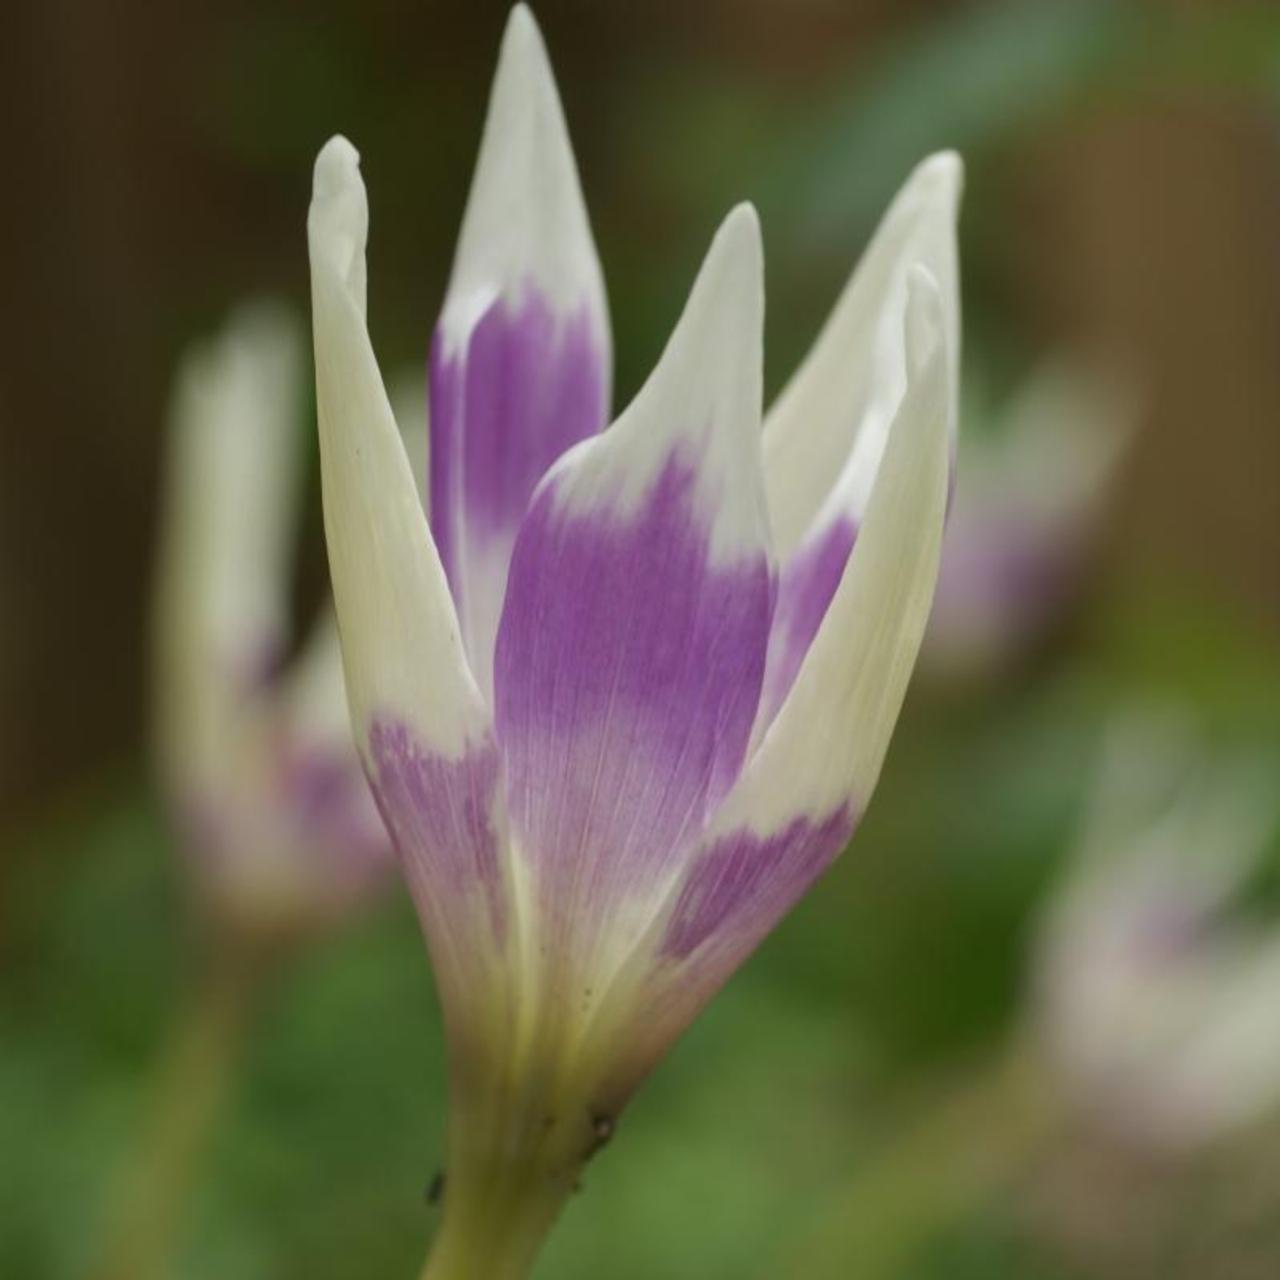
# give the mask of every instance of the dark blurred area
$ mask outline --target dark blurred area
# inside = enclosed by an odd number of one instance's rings
[[[1057,352],[1123,373],[1134,408],[1067,598],[997,662],[922,664],[872,813],[852,850],[661,1070],[566,1217],[540,1274],[645,1276],[1270,1277],[1280,1270],[1280,1133],[1265,1106],[1223,1144],[1155,1151],[1075,1114],[1026,1047],[1037,922],[1077,839],[1106,724],[1117,708],[1149,699],[1186,708],[1210,741],[1248,752],[1275,791],[1280,707],[1280,16],[1273,3],[714,0],[681,6],[549,1],[535,6],[555,65],[610,293],[618,366],[614,406],[625,403],[658,353],[720,214],[741,198],[760,206],[768,261],[767,384],[776,392],[812,339],[889,199],[918,159],[943,146],[964,153],[965,432],[981,438],[1034,369]],[[137,0],[21,0],[7,8],[0,72],[10,160],[0,219],[7,260],[0,379],[0,1275],[38,1280],[82,1274],[111,1176],[143,1109],[154,1055],[181,994],[190,948],[171,840],[149,783],[149,616],[166,415],[178,356],[246,297],[275,296],[307,309],[306,213],[314,154],[338,130],[358,145],[371,198],[370,317],[384,370],[423,368],[462,215],[506,4],[383,0],[149,5]],[[413,1275],[434,1220],[420,1195],[439,1159],[444,1069],[428,968],[408,908],[398,895],[287,965],[272,988],[189,1212],[176,1276],[331,1277]],[[313,459],[297,608],[310,610],[326,580]],[[1277,841],[1273,830],[1249,909],[1272,924]],[[1206,1078],[1235,1090],[1226,1052]]]

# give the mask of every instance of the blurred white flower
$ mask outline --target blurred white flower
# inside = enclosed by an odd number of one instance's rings
[[[1097,540],[1118,466],[1132,438],[1137,411],[1136,399],[1127,387],[1078,362],[1056,356],[1030,375],[989,430],[961,431],[955,493],[944,541],[939,582],[921,660],[934,674],[949,678],[976,677],[1002,669],[1052,624],[1075,593]]]
[[[1104,753],[1081,845],[1051,901],[1039,933],[1036,960],[1036,1014],[1044,1045],[1072,1093],[1120,1132],[1143,1143],[1174,1148],[1206,1141],[1250,1122],[1280,1102],[1280,927],[1241,917],[1233,903],[1266,852],[1280,814],[1275,771],[1257,759],[1214,758],[1181,721],[1140,716],[1117,725]]]
[[[327,604],[299,656],[287,665],[292,564],[303,442],[303,351],[300,325],[281,308],[259,303],[236,312],[221,335],[191,350],[182,362],[174,393],[160,537],[155,616],[155,731],[159,777],[203,903],[219,922],[248,931],[290,930],[319,922],[357,902],[391,864],[390,844],[364,779],[351,740],[336,627]]]

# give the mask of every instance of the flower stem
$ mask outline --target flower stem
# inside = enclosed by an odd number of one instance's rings
[[[454,1187],[447,1189],[445,1195],[453,1198],[431,1249],[421,1280],[526,1280],[544,1240],[561,1208],[561,1197],[553,1194],[538,1194],[528,1187],[494,1187],[491,1195],[481,1198],[477,1188]]]
[[[181,1229],[183,1208],[232,1082],[255,992],[263,973],[258,959],[232,944],[213,959],[174,1026],[157,1067],[151,1113],[142,1141],[119,1173],[104,1252],[89,1273],[93,1280],[156,1280],[169,1274],[172,1255]]]
[[[554,1066],[544,1070],[527,1061],[515,1067],[474,1058],[454,1061],[451,1074],[449,1161],[443,1186],[443,1216],[421,1280],[526,1280],[540,1249],[585,1167],[613,1130],[589,1104],[590,1091]]]

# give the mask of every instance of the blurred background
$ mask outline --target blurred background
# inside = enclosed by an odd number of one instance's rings
[[[1001,0],[703,0],[678,6],[548,0],[536,7],[558,75],[610,293],[621,405],[656,358],[720,214],[740,198],[760,206],[768,257],[767,384],[776,392],[808,345],[896,188],[925,153],[955,146],[969,166],[961,235],[966,343],[960,472],[938,611],[876,801],[851,851],[711,1007],[640,1096],[557,1230],[538,1275],[583,1277],[1274,1277],[1280,1260],[1280,943],[1280,594],[1280,11],[1271,4]],[[0,1274],[20,1280],[88,1276],[183,1018],[203,949],[179,841],[154,784],[149,743],[150,607],[169,398],[179,357],[247,297],[307,306],[305,220],[313,155],[339,129],[359,145],[372,205],[370,320],[384,368],[423,371],[473,165],[506,5],[462,2],[17,0],[7,7],[0,73],[10,172],[0,210],[7,264],[0,333]],[[171,1276],[331,1280],[416,1275],[438,1212],[423,1195],[442,1156],[443,1052],[429,968],[399,884],[274,962],[243,1026],[173,1231]],[[314,457],[309,462],[295,608],[305,618],[325,590]],[[1118,734],[1153,708],[1179,728]],[[1108,873],[1140,845],[1143,876]],[[1134,786],[1175,737],[1177,759]]]

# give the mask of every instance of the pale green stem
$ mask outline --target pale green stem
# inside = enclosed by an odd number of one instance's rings
[[[445,1187],[446,1211],[422,1275],[422,1280],[526,1280],[544,1241],[563,1204],[564,1192],[527,1178],[494,1178],[488,1186],[478,1183],[458,1185],[456,1178]]]
[[[174,1026],[156,1072],[151,1117],[141,1142],[119,1174],[103,1252],[89,1271],[92,1280],[160,1280],[168,1276],[190,1190],[232,1082],[254,992],[262,975],[261,963],[233,947],[211,964]]]
[[[583,1166],[612,1133],[612,1122],[590,1109],[591,1091],[552,1053],[495,1063],[482,1056],[456,1060],[451,1072],[448,1162],[443,1190],[443,1216],[421,1280],[526,1280],[542,1244],[577,1185]]]

